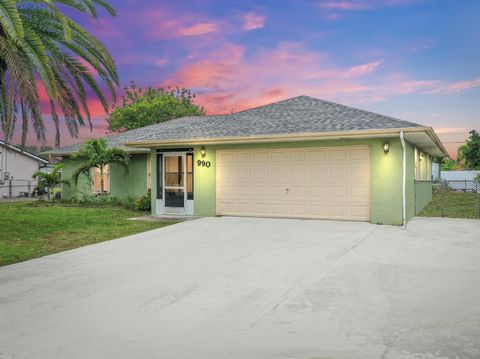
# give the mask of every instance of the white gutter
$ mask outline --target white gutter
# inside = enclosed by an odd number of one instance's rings
[[[406,149],[404,137],[404,133],[402,130],[400,133],[400,138],[402,146],[402,225],[405,226],[406,224]]]

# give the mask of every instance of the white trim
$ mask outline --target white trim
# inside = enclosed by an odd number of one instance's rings
[[[400,132],[410,135],[423,135],[426,140],[430,143],[429,148],[425,148],[424,151],[435,156],[449,155],[446,150],[431,127],[416,126],[412,127],[385,129],[355,130],[349,131],[336,131],[312,132],[293,134],[274,134],[220,137],[206,138],[190,138],[168,139],[140,141],[127,141],[123,143],[125,146],[136,147],[162,147],[166,148],[170,147],[204,145],[214,144],[218,145],[223,144],[266,143],[275,142],[296,142],[322,140],[349,139],[380,138],[397,137]],[[408,138],[409,142],[416,144],[415,138]]]
[[[187,200],[188,196],[187,189],[187,162],[186,156],[187,152],[163,152],[162,155],[162,173],[163,179],[162,184],[163,184],[162,188],[163,210],[164,214],[177,215],[186,215],[187,211]],[[184,207],[166,207],[166,199],[165,190],[167,189],[166,180],[166,157],[177,157],[180,156],[183,158],[183,174],[184,186],[167,186],[171,189],[183,189],[184,195]]]
[[[12,145],[8,144],[1,140],[0,141],[0,145],[2,145],[4,147],[19,153],[23,154],[28,157],[38,160],[38,161],[43,163],[46,164],[50,163],[49,161],[35,155],[31,153],[20,149]]]
[[[400,138],[402,146],[402,225],[405,226],[406,224],[406,149],[404,137],[404,133],[402,130],[400,133]]]

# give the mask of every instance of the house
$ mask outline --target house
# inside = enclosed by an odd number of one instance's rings
[[[232,114],[197,117],[185,117],[106,137],[111,146],[120,146],[133,153],[129,174],[125,176],[120,168],[114,168],[106,175],[112,195],[120,197],[141,195],[152,189],[152,215],[239,216],[313,218],[367,221],[386,224],[402,224],[414,216],[414,179],[430,179],[432,158],[448,155],[432,128],[382,115],[306,96],[301,96]],[[68,156],[77,149],[77,145],[57,150],[55,154],[62,157],[65,164],[64,175],[71,175],[77,165]],[[92,191],[91,185],[86,181],[77,188],[64,188],[64,198]]]
[[[34,154],[23,150],[15,146],[6,143],[0,140],[0,198],[11,197],[17,197],[24,193],[30,194],[32,192],[36,182],[32,180],[33,173],[48,165],[49,161]]]

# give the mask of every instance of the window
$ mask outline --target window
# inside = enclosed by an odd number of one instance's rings
[[[92,191],[98,193],[102,192],[101,191],[101,184],[100,169],[98,168],[93,168],[92,171]],[[104,192],[109,192],[110,188],[110,172],[109,165],[106,165],[103,169]]]
[[[193,200],[193,173],[193,153],[188,153],[187,156],[187,199],[189,200]]]

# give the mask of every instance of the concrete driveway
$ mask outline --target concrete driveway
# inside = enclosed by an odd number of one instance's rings
[[[397,227],[373,225],[366,223],[302,220],[232,218],[204,218],[27,262],[0,268],[0,358],[90,358],[223,358],[476,358],[480,358],[480,221],[464,220],[415,219],[405,230]]]

